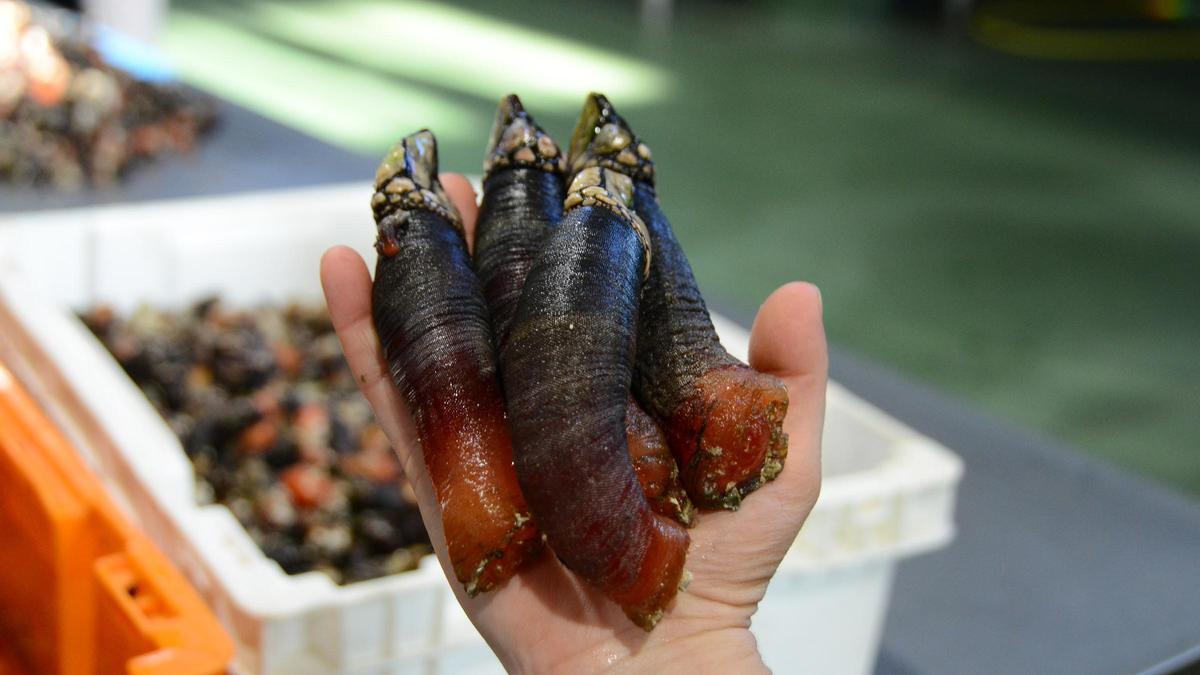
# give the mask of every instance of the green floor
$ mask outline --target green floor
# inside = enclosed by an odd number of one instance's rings
[[[806,278],[822,286],[831,339],[995,412],[1200,495],[1200,159],[1200,64],[1116,65],[1044,63],[1002,56],[955,37],[889,21],[872,10],[804,10],[683,3],[668,34],[640,28],[634,4],[516,1],[500,12],[489,3],[284,2],[200,3],[176,0],[165,45],[186,78],[271,116],[352,149],[379,155],[397,136],[424,125],[440,133],[444,168],[477,173],[494,101],[513,87],[551,131],[566,136],[583,90],[605,88],[656,152],[662,196],[708,295],[750,311],[775,285]]]

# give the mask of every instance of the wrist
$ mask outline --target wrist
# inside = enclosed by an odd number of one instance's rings
[[[632,674],[695,671],[702,672],[769,673],[759,654],[755,637],[748,629],[739,627],[715,629],[664,639],[654,639],[636,646],[625,641],[605,642],[575,654],[565,660],[553,663],[525,664],[515,669],[527,673],[627,673]]]
[[[717,630],[697,633],[658,644],[632,654],[626,660],[613,664],[612,671],[624,673],[697,672],[736,673],[765,673],[769,672],[761,658],[756,639],[748,628],[725,628]]]

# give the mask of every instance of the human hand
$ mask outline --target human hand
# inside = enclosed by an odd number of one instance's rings
[[[768,296],[755,319],[750,342],[750,366],[784,379],[791,403],[783,426],[789,435],[789,452],[783,473],[748,497],[737,512],[704,512],[693,530],[686,566],[694,578],[650,634],[630,622],[618,606],[568,571],[549,553],[495,591],[469,599],[450,570],[439,510],[406,402],[392,381],[375,332],[371,309],[371,278],[363,259],[350,248],[334,247],[321,258],[321,278],[330,314],[352,372],[387,434],[416,493],[423,518],[444,571],[465,611],[510,672],[592,672],[604,670],[660,672],[667,668],[719,672],[765,671],[749,625],[770,581],[817,498],[820,482],[820,446],[825,404],[827,356],[819,291],[811,284],[789,283]],[[471,185],[459,174],[443,174],[440,180],[463,218],[468,241],[472,241],[478,209]]]

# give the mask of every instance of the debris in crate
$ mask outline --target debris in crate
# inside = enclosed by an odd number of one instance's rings
[[[187,152],[215,120],[215,106],[206,98],[175,84],[142,81],[106,63],[93,44],[91,27],[69,12],[38,6],[34,8],[18,0],[0,0],[0,182],[22,186],[49,185],[62,190],[75,190],[87,185],[111,185],[134,163],[169,152]]]
[[[178,313],[144,306],[126,318],[101,305],[82,316],[179,437],[195,468],[198,499],[226,505],[267,555],[292,575],[318,569],[343,584],[411,570],[431,548],[411,488],[404,480],[395,454],[353,381],[325,309],[298,305],[257,307],[251,311],[233,310],[210,298]]]

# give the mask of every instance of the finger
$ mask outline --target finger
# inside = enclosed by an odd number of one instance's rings
[[[827,349],[822,317],[822,305],[820,293],[816,286],[801,282],[794,282],[783,286],[772,293],[762,305],[752,327],[749,350],[750,365],[759,371],[774,374],[788,382],[790,398],[789,413],[795,413],[800,420],[820,421],[819,413],[823,413],[823,404],[828,366]]]
[[[800,470],[784,471],[779,478],[814,499],[819,488],[820,464],[820,445],[824,419],[828,363],[827,347],[822,316],[823,309],[819,290],[811,283],[793,282],[778,289],[768,297],[760,309],[752,328],[749,353],[750,365],[756,369],[782,378],[788,387],[789,407],[784,426],[789,435],[788,465],[797,465]]]
[[[477,196],[469,181],[462,174],[452,173],[443,173],[438,176],[452,202],[459,212],[463,220],[464,231],[469,251],[473,253],[475,227],[478,211]]]
[[[414,446],[415,434],[407,406],[393,383],[375,332],[371,307],[371,280],[363,259],[352,249],[340,246],[329,249],[321,258],[320,275],[331,320],[342,346],[345,357],[358,385],[374,411],[377,420],[400,455],[403,465],[407,467],[409,459],[405,456]]]

